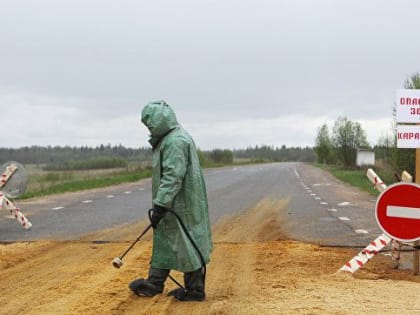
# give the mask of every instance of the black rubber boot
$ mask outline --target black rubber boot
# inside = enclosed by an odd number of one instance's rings
[[[201,268],[195,271],[184,273],[185,290],[181,288],[170,291],[168,295],[174,296],[177,300],[182,301],[204,301],[205,297],[205,292],[204,290],[205,286],[203,273]]]
[[[164,283],[167,278],[169,274],[169,269],[164,269],[150,268],[149,272],[148,279],[144,279],[142,278],[134,280],[129,285],[130,290],[137,295],[142,296],[151,297],[163,292]]]

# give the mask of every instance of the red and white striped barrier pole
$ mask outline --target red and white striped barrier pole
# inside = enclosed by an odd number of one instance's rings
[[[394,267],[397,269],[399,263],[401,250],[402,242],[397,240],[392,240],[391,243],[392,251],[391,256],[392,260],[396,261],[397,263],[398,264]]]
[[[6,169],[2,175],[1,173],[0,180],[0,188],[2,188],[13,174],[17,169],[17,166],[13,164],[12,164],[8,166],[7,165]]]
[[[1,191],[0,192],[0,209],[4,208],[11,211],[10,212],[21,225],[26,229],[30,229],[32,226],[31,222],[26,218],[19,208],[15,207],[12,202],[5,197]]]
[[[368,169],[366,174],[368,178],[372,183],[373,184],[375,189],[376,189],[380,192],[383,192],[387,187],[387,185],[383,183],[383,182],[379,176],[371,169]]]
[[[368,179],[374,184],[375,190],[376,188],[379,192],[383,192],[387,187],[388,186],[384,184],[380,178],[372,169],[368,169],[367,174]],[[391,258],[398,263],[399,263],[400,257],[400,251],[402,244],[402,242],[396,240],[392,240],[391,243],[392,249]],[[411,175],[404,171],[402,174],[402,180],[404,181],[408,181],[412,179]],[[398,264],[395,266],[398,267]]]
[[[345,271],[353,273],[359,269],[364,265],[377,254],[386,246],[391,242],[390,238],[384,234],[382,234],[365,248],[356,256],[344,265],[339,271]]]
[[[386,246],[391,243],[392,239],[383,234],[378,237],[348,262],[341,268],[340,267],[339,271],[345,271],[353,273],[359,269],[382,250]],[[367,174],[366,174],[370,181],[374,184],[374,188],[381,192],[385,190],[387,186],[383,182],[380,178],[372,169],[368,169]],[[399,247],[395,246],[395,250],[391,255],[393,260],[399,260],[400,253],[399,252]]]

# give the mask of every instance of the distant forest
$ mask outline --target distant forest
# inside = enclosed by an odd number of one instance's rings
[[[263,145],[261,146],[249,147],[245,149],[237,149],[233,151],[234,158],[242,158],[255,160],[272,161],[284,162],[288,161],[311,162],[316,161],[316,156],[314,150],[310,147],[292,147],[288,148],[284,145],[280,147],[276,147],[272,146]]]
[[[80,147],[58,146],[50,146],[44,147],[40,146],[36,146],[17,148],[0,148],[0,163],[4,163],[8,161],[13,160],[25,164],[55,164],[64,162],[96,159],[105,157],[123,159],[127,161],[150,161],[152,156],[152,152],[150,148],[127,148],[121,145],[116,146],[106,145],[102,145],[95,147],[90,147],[84,146]],[[317,160],[313,148],[307,147],[303,148],[297,147],[293,147],[287,148],[286,146],[276,147],[263,145],[244,149],[226,150],[222,150],[218,149],[206,151],[200,150],[200,154],[214,160],[219,156],[219,152],[233,156],[234,159],[245,159],[257,161],[294,161],[311,162]]]
[[[106,145],[101,145],[96,147],[90,147],[84,146],[80,147],[60,146],[50,146],[44,147],[40,146],[36,146],[17,148],[0,148],[0,162],[3,163],[12,160],[25,164],[53,164],[70,161],[74,161],[96,159],[105,157],[114,158],[122,158],[129,161],[138,161],[151,160],[152,152],[150,148],[127,148],[121,145],[116,146]]]

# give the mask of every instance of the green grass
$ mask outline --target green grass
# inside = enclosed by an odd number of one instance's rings
[[[53,184],[40,190],[34,191],[28,191],[23,194],[19,199],[26,199],[36,197],[62,193],[71,192],[104,187],[121,184],[121,183],[134,182],[151,176],[151,170],[145,170],[141,172],[122,174],[115,175],[99,178],[95,178],[78,180]]]
[[[373,184],[369,180],[366,175],[366,169],[344,169],[341,167],[334,165],[313,164],[316,166],[326,170],[330,172],[334,176],[338,179],[353,186],[360,188],[360,189],[369,193],[374,196],[378,196],[380,194],[378,190],[374,189]],[[382,180],[388,185],[389,185],[395,182],[392,172],[389,170],[379,170],[375,169],[375,171]]]
[[[365,170],[348,170],[332,169],[331,172],[336,178],[342,181],[351,185],[359,188],[369,193],[374,196],[379,195],[379,191],[375,190],[371,182],[367,178]]]

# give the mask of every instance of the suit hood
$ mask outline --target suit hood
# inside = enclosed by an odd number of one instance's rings
[[[173,110],[168,104],[163,101],[159,101],[157,102],[151,102],[146,105],[143,109],[141,115],[141,120],[143,124],[147,127],[150,132],[150,138],[149,142],[155,147],[165,135],[178,126],[176,116]]]

